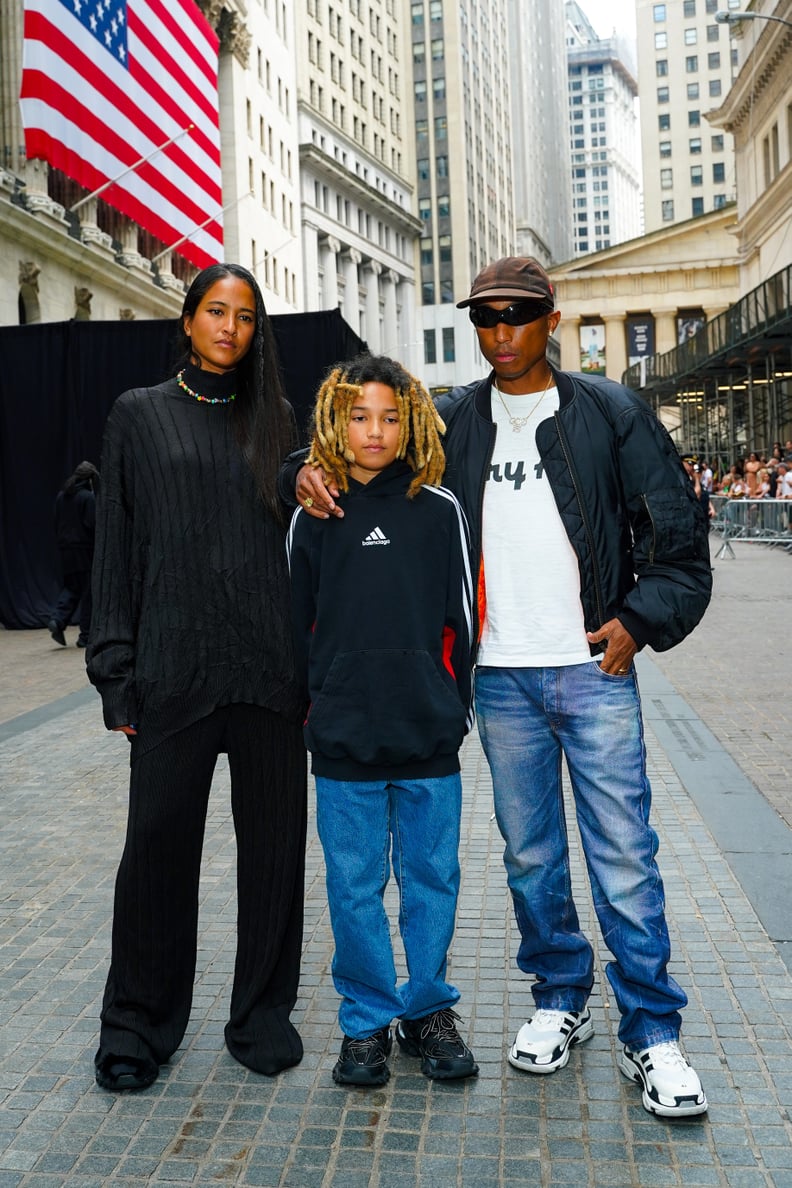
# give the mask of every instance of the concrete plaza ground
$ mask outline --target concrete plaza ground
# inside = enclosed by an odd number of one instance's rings
[[[422,1078],[415,1061],[394,1051],[391,1082],[379,1090],[342,1090],[329,1076],[339,1044],[321,852],[310,813],[304,967],[296,1020],[307,1049],[301,1066],[271,1080],[236,1065],[222,1044],[234,957],[234,847],[225,763],[218,766],[205,842],[198,966],[192,1019],[183,1046],[152,1088],[138,1095],[107,1095],[94,1085],[92,1060],[109,949],[113,880],[124,836],[127,744],[102,728],[98,700],[86,685],[81,651],[56,647],[46,631],[0,632],[0,1188],[81,1188],[227,1184],[289,1188],[490,1188],[505,1186],[792,1188],[792,960],[792,726],[786,688],[792,558],[782,550],[737,543],[734,559],[715,561],[715,600],[704,622],[691,639],[669,654],[638,658],[654,804],[674,954],[672,971],[690,995],[682,1039],[705,1084],[711,1108],[706,1118],[668,1123],[643,1111],[639,1091],[615,1067],[617,1015],[603,970],[607,955],[596,927],[576,844],[574,862],[583,925],[598,947],[594,1040],[573,1051],[568,1068],[550,1077],[531,1077],[509,1067],[504,1048],[532,1008],[528,982],[515,968],[516,935],[506,889],[487,768],[475,737],[464,748],[463,884],[450,974],[463,993],[459,1010],[482,1071],[475,1081],[437,1085]]]

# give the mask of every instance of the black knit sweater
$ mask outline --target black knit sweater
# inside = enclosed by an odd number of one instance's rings
[[[233,404],[199,402],[172,379],[154,388],[129,390],[116,401],[107,420],[101,461],[102,487],[98,502],[93,587],[94,608],[87,660],[89,678],[101,693],[106,727],[137,724],[140,746],[147,749],[222,705],[243,702],[264,706],[297,719],[304,708],[294,679],[284,529],[265,509],[233,432]],[[234,391],[235,378],[186,368],[183,378],[191,390],[220,399]]]

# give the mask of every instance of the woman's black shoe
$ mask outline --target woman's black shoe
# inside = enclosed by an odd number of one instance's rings
[[[101,1088],[112,1092],[142,1090],[154,1083],[159,1074],[159,1066],[151,1059],[108,1053],[95,1061],[96,1081]]]

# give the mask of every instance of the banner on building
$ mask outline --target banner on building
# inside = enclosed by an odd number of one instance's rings
[[[691,310],[693,311],[680,311],[677,316],[677,341],[678,345],[682,345],[697,334],[706,324],[706,318],[703,311]]]
[[[59,0],[24,0],[24,34],[21,103],[27,157],[44,159],[91,192],[114,178],[119,179],[101,194],[103,199],[169,246],[187,235],[191,237],[174,249],[199,268],[223,259],[222,198],[218,104],[218,39],[193,0],[105,0],[99,3]],[[157,151],[170,138],[174,142]]]
[[[603,323],[580,325],[580,345],[581,371],[588,374],[606,375],[605,328]]]
[[[626,324],[628,366],[633,366],[645,359],[655,354],[655,329],[654,320],[651,315],[627,317]]]

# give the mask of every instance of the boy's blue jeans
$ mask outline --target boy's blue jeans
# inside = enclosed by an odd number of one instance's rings
[[[593,982],[593,949],[580,929],[572,893],[567,835],[561,784],[561,754],[566,758],[595,908],[605,943],[615,959],[605,968],[621,1014],[619,1040],[637,1050],[678,1036],[686,995],[666,971],[670,954],[662,880],[655,861],[658,839],[649,822],[651,792],[648,779],[639,694],[634,670],[626,677],[608,675],[595,662],[565,667],[529,668],[478,668],[476,675],[476,703],[479,731],[492,774],[497,821],[505,843],[504,860],[521,938],[516,964],[525,972],[537,975],[533,991],[537,1007],[579,1011],[586,1002]]]
[[[344,782],[316,776],[318,830],[325,856],[328,899],[336,948],[332,964],[334,984],[342,998],[338,1019],[344,1034],[361,1039],[390,1024],[395,1017],[419,1018],[457,1003],[460,993],[445,981],[447,954],[453,934],[460,875],[458,856],[461,808],[461,780],[458,773],[447,777],[398,782]],[[398,987],[388,918],[382,903],[391,865],[400,891],[399,924],[410,977]]]

